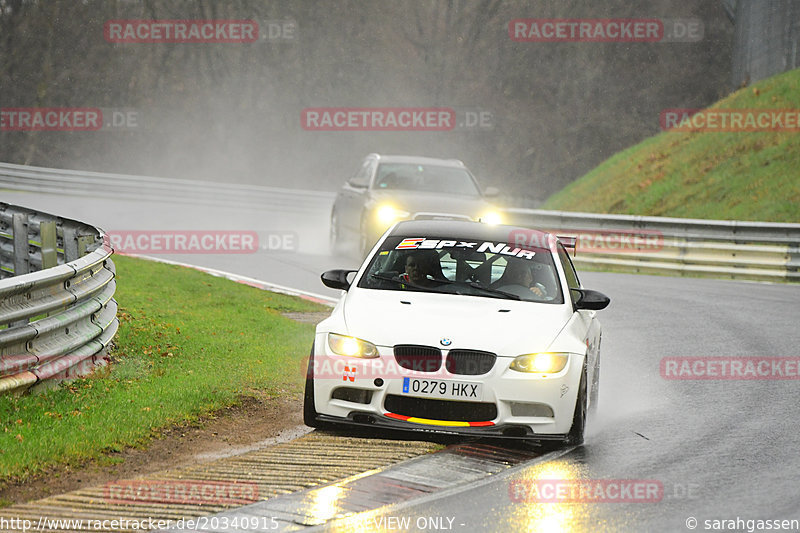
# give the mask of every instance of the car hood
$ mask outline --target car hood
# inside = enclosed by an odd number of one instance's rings
[[[373,191],[372,196],[376,204],[385,202],[390,203],[396,208],[406,211],[412,214],[419,213],[437,213],[465,215],[475,219],[481,216],[491,209],[491,205],[481,197],[473,197],[453,195],[444,193],[431,193],[416,191],[391,190],[393,191]]]
[[[341,309],[348,334],[374,343],[380,346],[392,346],[396,344],[414,344],[443,347],[440,342],[444,337],[452,342],[446,349],[460,348],[490,351],[502,356],[515,356],[520,354],[546,350],[571,317],[572,309],[567,305],[534,303],[494,298],[415,292],[355,289],[348,293]]]

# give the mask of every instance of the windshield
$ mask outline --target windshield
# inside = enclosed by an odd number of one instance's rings
[[[433,292],[509,299],[559,304],[564,302],[552,256],[549,250],[535,247],[523,249],[501,242],[474,240],[444,236],[413,237],[390,236],[384,242],[357,285],[361,288],[388,290]]]
[[[373,187],[377,190],[409,190],[452,194],[468,196],[481,196],[471,176],[464,168],[406,163],[382,163],[378,168]]]

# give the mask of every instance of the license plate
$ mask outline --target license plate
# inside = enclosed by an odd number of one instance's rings
[[[423,379],[403,377],[403,394],[420,397],[432,397],[439,398],[478,401],[482,401],[482,383],[461,382],[446,380]]]

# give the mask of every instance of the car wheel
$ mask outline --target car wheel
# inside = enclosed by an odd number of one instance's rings
[[[320,427],[320,423],[316,420],[317,416],[314,399],[313,372],[314,345],[312,344],[306,375],[304,396],[303,419],[305,425],[314,428]]]
[[[358,251],[362,258],[366,257],[366,256],[370,250],[370,245],[374,243],[369,243],[368,229],[366,226],[365,220],[362,219],[360,227]]]
[[[572,426],[566,438],[566,444],[573,446],[582,444],[584,441],[584,437],[587,408],[587,395],[586,372],[584,368],[580,382],[578,395],[576,402]]]
[[[340,251],[342,240],[341,229],[336,211],[334,210],[331,214],[330,220],[329,241],[330,249],[332,254],[335,254]]]

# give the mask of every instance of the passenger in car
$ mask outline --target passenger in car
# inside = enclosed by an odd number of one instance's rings
[[[433,287],[439,285],[435,280],[435,271],[433,263],[433,256],[427,254],[413,253],[406,256],[405,267],[405,271],[400,277],[411,284],[423,287]]]
[[[529,289],[535,295],[541,298],[546,298],[544,287],[539,283],[535,283],[533,274],[529,265],[518,259],[509,260],[509,261],[502,275],[496,282],[492,284],[492,287],[502,289],[503,286],[514,285],[521,285]]]

